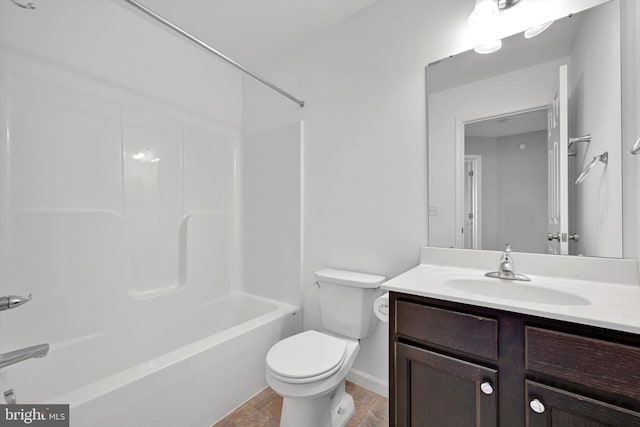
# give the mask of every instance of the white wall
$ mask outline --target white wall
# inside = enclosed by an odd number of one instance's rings
[[[242,152],[242,186],[243,282],[246,291],[296,305],[300,304],[300,284],[302,249],[301,231],[301,197],[302,175],[301,164],[303,148],[302,143],[302,123],[298,122],[243,137]]]
[[[547,131],[539,131],[497,138],[497,159],[498,169],[497,173],[498,193],[498,235],[497,240],[500,246],[498,250],[502,249],[505,243],[511,243],[513,250],[518,252],[547,253],[548,188],[547,155]],[[519,147],[520,143],[527,145],[522,151]]]
[[[264,74],[307,102],[307,106],[302,109],[245,79],[245,99],[251,94],[252,103],[243,109],[244,124],[251,128],[263,129],[303,118],[305,122],[304,189],[304,226],[303,297],[305,328],[320,328],[320,323],[313,278],[313,271],[329,266],[394,276],[417,264],[419,245],[427,243],[425,66],[438,59],[474,47],[474,38],[468,27],[467,18],[473,7],[473,1],[378,0],[377,2],[318,37],[302,44],[290,54],[260,67]],[[523,0],[521,5],[505,15],[505,34],[514,33],[514,27],[522,28],[599,4],[603,0],[543,0],[542,14],[530,13],[539,2]],[[354,369],[375,383],[384,385],[387,379],[388,326],[380,325],[372,337],[365,339]]]
[[[466,136],[465,141],[465,154],[482,155],[481,198],[482,244],[481,248],[487,250],[503,250],[505,243],[510,243],[513,249],[519,252],[545,253],[547,248],[546,242],[547,224],[547,184],[546,131],[540,131],[495,138],[476,137]],[[526,144],[525,150],[518,149],[520,144]]]
[[[609,163],[605,168],[602,164],[597,165],[583,182],[573,188],[573,222],[570,226],[570,232],[579,234],[582,238],[575,246],[576,251],[590,256],[611,257],[623,257],[622,228],[622,186],[621,101],[620,26],[620,3],[616,1],[586,12],[582,16],[569,62],[569,73],[570,137],[592,134],[591,144],[578,144],[578,153],[574,163],[576,167],[574,179],[570,179],[570,186],[594,156],[608,151]]]

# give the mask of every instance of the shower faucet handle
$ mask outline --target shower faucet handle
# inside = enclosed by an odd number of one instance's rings
[[[32,299],[32,294],[29,294],[28,297],[19,296],[13,295],[8,296],[0,297],[0,311],[3,311],[11,309],[16,308],[28,302]]]

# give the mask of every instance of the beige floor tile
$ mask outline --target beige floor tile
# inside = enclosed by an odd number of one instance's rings
[[[255,396],[248,402],[257,409],[261,409],[267,405],[273,400],[278,397],[279,397],[270,387],[266,387],[266,388]]]
[[[271,389],[267,387],[227,417],[215,425],[215,427],[278,427],[279,423],[283,400],[280,396]],[[388,426],[388,399],[347,381],[346,386],[347,392],[353,396],[356,409],[354,415],[345,427],[379,427]]]
[[[271,402],[266,405],[263,410],[272,418],[278,421],[280,420],[281,410],[282,410],[283,400],[281,396],[276,396]]]
[[[215,427],[262,427],[269,421],[270,417],[266,414],[260,411],[248,403],[246,403],[215,425]]]
[[[372,405],[371,412],[378,417],[388,419],[389,415],[389,404],[388,399],[381,396],[379,396],[374,404]]]
[[[371,411],[367,413],[367,414],[359,424],[358,427],[388,427],[389,423],[388,418],[384,417],[380,417],[376,415]]]

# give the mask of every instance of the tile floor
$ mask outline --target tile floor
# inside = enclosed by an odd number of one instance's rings
[[[268,387],[219,422],[213,427],[278,427],[283,399]],[[346,427],[388,427],[388,399],[347,381],[346,386],[347,392],[352,395],[355,403],[355,413]]]

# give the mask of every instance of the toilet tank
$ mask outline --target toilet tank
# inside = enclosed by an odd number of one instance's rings
[[[359,339],[369,336],[375,328],[377,321],[373,308],[374,301],[381,293],[380,284],[386,280],[383,276],[332,269],[324,269],[315,273],[316,281],[319,288],[318,293],[323,327],[327,330],[344,336]]]

